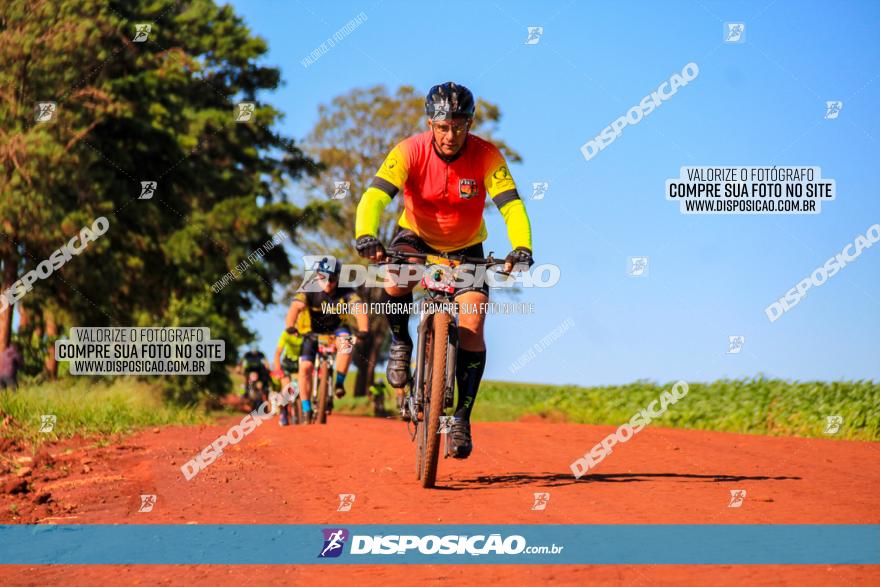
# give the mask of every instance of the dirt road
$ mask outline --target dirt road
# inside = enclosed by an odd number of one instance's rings
[[[648,428],[609,455],[594,473],[576,482],[568,465],[611,431],[612,427],[533,422],[475,424],[475,452],[468,461],[441,460],[437,490],[421,490],[415,478],[414,449],[401,422],[334,416],[327,426],[279,428],[273,421],[260,427],[189,482],[179,468],[236,421],[195,428],[172,427],[145,431],[126,438],[120,444],[98,447],[80,441],[53,446],[33,464],[28,493],[3,493],[0,520],[9,524],[11,503],[21,516],[13,522],[184,524],[188,522],[266,524],[453,523],[634,524],[880,523],[880,444],[819,439],[774,438],[735,434]],[[844,585],[880,583],[880,569],[868,566],[514,566],[431,566],[374,567],[132,566],[0,567],[0,583],[7,585],[185,584],[190,585],[293,583],[334,584],[355,580],[358,585],[429,579],[459,585],[485,581],[626,584],[757,584]],[[351,511],[338,513],[339,493],[356,495]],[[535,492],[551,493],[545,511],[532,510]],[[738,509],[729,507],[731,490],[746,490],[746,499]],[[157,495],[152,512],[139,512],[142,494]],[[7,474],[6,488],[16,481]]]

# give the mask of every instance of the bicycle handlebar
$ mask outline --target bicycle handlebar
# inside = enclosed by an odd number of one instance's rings
[[[499,265],[504,265],[506,261],[494,258],[491,252],[487,258],[471,257],[461,254],[437,253],[426,253],[395,251],[385,251],[385,258],[391,260],[408,260],[409,258],[426,259],[429,257],[439,257],[469,264],[490,266]]]

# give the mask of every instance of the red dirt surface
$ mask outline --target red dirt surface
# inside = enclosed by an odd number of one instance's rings
[[[648,428],[607,457],[590,475],[576,482],[568,465],[611,431],[613,427],[535,422],[474,424],[475,451],[468,461],[441,460],[437,490],[422,490],[415,479],[415,450],[401,422],[334,415],[327,426],[281,428],[268,421],[189,482],[179,468],[239,419],[231,419],[215,426],[162,428],[141,432],[105,448],[80,440],[49,446],[27,472],[0,469],[0,523],[234,523],[267,524],[455,523],[636,524],[880,523],[880,443],[769,437],[698,431]],[[539,566],[240,566],[14,566],[0,567],[0,585],[107,585],[328,584],[382,585],[428,580],[463,586],[481,582],[628,585],[829,585],[880,584],[880,568],[872,566],[681,566],[677,565]],[[545,511],[532,511],[534,492],[550,492],[550,500]],[[340,493],[356,494],[351,512],[337,512]],[[740,508],[728,508],[731,489],[746,490],[746,499]],[[141,494],[157,495],[153,512],[138,512]]]

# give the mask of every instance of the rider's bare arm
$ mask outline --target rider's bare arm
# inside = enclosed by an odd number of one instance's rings
[[[280,346],[276,348],[276,352],[274,358],[274,370],[278,371],[279,370],[281,369],[280,361],[282,352],[282,347]]]
[[[306,308],[306,304],[299,300],[294,300],[291,304],[287,315],[285,321],[285,328],[295,327],[299,313]]]
[[[355,314],[354,315],[358,330],[362,332],[368,332],[369,328],[369,322],[367,312],[367,306],[366,302],[360,302],[354,305]]]

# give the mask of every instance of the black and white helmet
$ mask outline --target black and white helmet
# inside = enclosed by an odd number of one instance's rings
[[[436,121],[445,120],[450,120],[454,118],[473,118],[475,111],[475,101],[472,92],[464,86],[451,82],[432,86],[426,97],[425,107],[426,115],[431,119]]]

